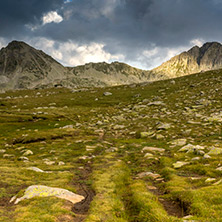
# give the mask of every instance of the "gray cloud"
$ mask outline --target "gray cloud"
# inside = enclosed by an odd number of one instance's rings
[[[1,24],[0,37],[12,38],[13,36],[26,39],[33,36],[38,37],[42,37],[63,43],[70,41],[74,42],[79,45],[89,45],[93,43],[104,44],[103,50],[112,55],[120,54],[124,56],[124,61],[127,62],[140,64],[145,67],[149,67],[164,60],[173,50],[176,54],[179,49],[189,48],[193,39],[202,39],[206,41],[221,41],[222,37],[221,23],[222,19],[222,2],[217,0],[74,0],[65,4],[63,0],[8,0],[0,2],[0,18]],[[45,25],[41,25],[41,19],[44,14],[50,11],[57,11],[63,18],[62,23],[50,23]],[[38,29],[32,30],[27,28],[27,24],[37,25]]]

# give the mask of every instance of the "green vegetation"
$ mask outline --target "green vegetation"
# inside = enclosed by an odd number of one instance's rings
[[[62,88],[52,89],[10,91],[0,95],[0,221],[4,222],[81,221],[151,222],[192,220],[197,221],[222,221],[222,197],[221,193],[222,183],[222,154],[220,150],[222,146],[222,106],[222,71],[212,71],[204,73],[168,80],[138,85],[98,88],[76,91]],[[53,187],[63,188],[86,197],[86,201],[82,204],[73,206],[70,202],[54,197],[38,197],[22,201],[15,205],[9,200],[16,195],[22,197],[27,187],[33,185],[43,185]],[[36,167],[45,172],[35,172],[29,167]],[[217,147],[215,155],[208,152]],[[104,96],[104,92],[111,92],[112,95]]]

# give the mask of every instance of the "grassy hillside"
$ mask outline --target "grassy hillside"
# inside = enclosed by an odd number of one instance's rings
[[[222,126],[222,71],[219,70],[168,80],[145,84],[98,89],[83,90],[76,92],[64,88],[56,89],[32,90],[9,92],[0,95],[0,221],[15,222],[94,221],[121,222],[188,221],[222,221],[222,215]],[[63,188],[86,197],[84,201],[75,205],[67,201],[53,197],[38,197],[22,201],[17,204],[10,203],[10,199],[15,195],[22,196],[26,188],[31,185],[43,185],[54,187]],[[29,167],[37,167],[46,172],[35,172]],[[103,92],[109,92],[113,94],[105,96]]]

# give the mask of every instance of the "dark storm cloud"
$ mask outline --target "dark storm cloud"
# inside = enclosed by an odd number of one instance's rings
[[[6,0],[0,2],[0,21],[1,23],[0,36],[14,36],[18,35],[35,36],[43,37],[61,42],[65,42],[71,40],[80,44],[88,44],[91,42],[103,43],[105,45],[104,49],[111,54],[123,54],[127,60],[137,60],[143,50],[152,50],[156,46],[162,48],[175,48],[189,45],[191,40],[200,38],[209,41],[222,41],[222,31],[221,27],[222,15],[222,0],[73,0],[68,3],[62,0]],[[51,11],[57,11],[63,18],[62,23],[50,23],[45,25],[41,25],[41,19],[43,14]],[[39,25],[36,30],[27,30],[27,24]],[[152,63],[149,60],[147,64]]]
[[[63,41],[70,39],[74,39],[81,42],[97,41],[106,43],[106,49],[111,52],[122,51],[126,52],[137,49],[140,50],[145,47],[155,44],[162,47],[175,47],[186,44],[191,40],[195,38],[214,39],[219,39],[222,33],[221,29],[222,13],[222,2],[214,0],[74,0],[68,4],[60,11],[64,15],[69,12],[71,14],[69,18],[63,22],[61,26],[57,24],[50,24],[41,30],[41,34]]]
[[[24,35],[24,31],[26,29],[26,25],[32,23],[37,23],[39,22],[42,15],[47,12],[51,10],[55,10],[63,4],[63,0],[1,0],[0,3],[0,36],[6,37],[10,38],[19,35]],[[26,32],[25,34],[32,34]]]

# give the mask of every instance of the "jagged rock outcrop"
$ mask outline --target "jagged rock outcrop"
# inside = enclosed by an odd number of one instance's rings
[[[207,42],[209,43],[205,43],[202,47],[195,46],[188,51],[176,56],[164,63],[158,67],[152,70],[153,73],[159,74],[166,75],[171,78],[199,72],[222,68],[222,46],[220,43],[216,42]]]

